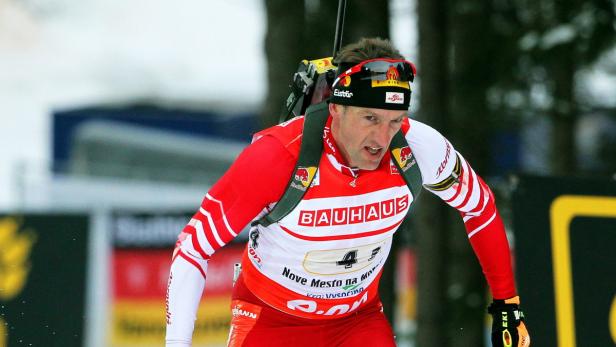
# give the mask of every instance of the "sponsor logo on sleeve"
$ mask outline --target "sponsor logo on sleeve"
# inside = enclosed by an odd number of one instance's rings
[[[446,143],[446,150],[445,157],[439,166],[437,170],[437,174],[436,176],[437,178],[441,175],[447,164],[450,157],[451,151],[451,146],[449,142],[447,140]]]

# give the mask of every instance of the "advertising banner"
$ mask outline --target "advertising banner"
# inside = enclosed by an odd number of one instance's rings
[[[0,347],[45,346],[81,347],[84,343],[84,330],[86,274],[89,231],[89,217],[85,215],[57,214],[24,214],[20,215],[0,215]]]
[[[188,213],[115,213],[112,219],[113,240],[114,245],[112,257],[112,298],[110,344],[114,347],[143,346],[159,346],[164,343],[165,333],[165,297],[172,252],[178,234],[189,220],[192,214]],[[217,251],[209,262],[205,293],[199,308],[193,340],[193,346],[225,346],[231,317],[230,311],[233,271],[233,264],[240,261],[244,246],[243,242],[232,243]]]
[[[563,347],[614,346],[616,340],[616,182],[608,179],[602,180],[563,178],[521,177],[514,192],[513,205],[517,272],[520,293],[534,345]]]

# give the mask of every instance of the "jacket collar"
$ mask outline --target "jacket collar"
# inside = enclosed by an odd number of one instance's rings
[[[356,178],[359,174],[360,169],[358,168],[349,166],[343,156],[334,139],[331,129],[332,117],[330,116],[327,121],[324,130],[323,137],[323,141],[324,151],[327,157],[330,162],[337,170],[346,175],[352,177]]]

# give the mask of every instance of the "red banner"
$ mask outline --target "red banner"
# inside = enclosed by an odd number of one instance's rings
[[[114,249],[112,262],[113,270],[113,319],[111,335],[112,345],[116,347],[125,346],[150,346],[159,345],[164,341],[165,327],[164,302],[172,250],[150,249],[145,248],[125,249]],[[199,308],[193,341],[193,346],[217,346],[225,343],[228,333],[230,318],[229,306],[232,288],[233,264],[239,262],[244,246],[237,244],[231,244],[218,251],[209,262],[205,293]]]

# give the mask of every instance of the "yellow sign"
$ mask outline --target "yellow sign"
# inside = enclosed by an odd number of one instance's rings
[[[124,300],[114,303],[111,330],[111,346],[116,347],[147,347],[161,344],[165,339],[165,308],[160,300]],[[198,310],[193,337],[193,346],[217,346],[224,345],[228,336],[231,317],[229,296],[221,296],[219,297],[206,297],[200,305]]]
[[[0,300],[5,301],[10,300],[19,294],[26,282],[27,276],[30,270],[29,256],[36,237],[34,233],[30,231],[18,233],[19,226],[17,222],[14,218],[4,218],[0,220]]]
[[[0,317],[0,347],[6,347],[7,345],[7,341],[8,333],[6,327],[6,322],[2,319]]]
[[[616,198],[612,197],[584,196],[564,195],[553,200],[550,209],[550,217],[554,273],[556,320],[558,347],[576,347],[572,278],[570,238],[569,227],[572,220],[576,217],[582,216],[597,217],[616,217]],[[610,329],[616,343],[614,321],[614,304],[612,304],[610,319]]]
[[[616,343],[616,297],[615,295],[611,305],[609,323],[610,328],[610,332],[613,342]]]
[[[31,267],[29,262],[29,258],[36,236],[33,232],[29,231],[18,233],[19,225],[15,218],[7,218],[0,219],[0,301],[8,301],[16,297],[22,290],[26,283],[27,277]],[[0,347],[7,346],[8,332],[6,328],[6,322],[0,318]]]

